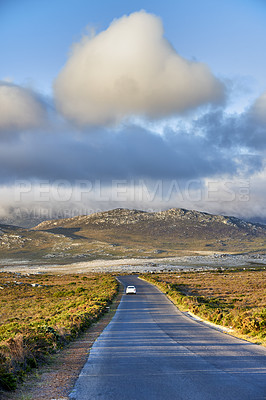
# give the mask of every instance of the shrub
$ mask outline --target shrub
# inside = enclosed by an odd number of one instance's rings
[[[90,274],[82,279],[82,285],[75,290],[69,290],[75,276],[81,280],[81,276],[66,275],[62,276],[50,275],[43,276],[35,275],[26,278],[20,277],[22,285],[7,284],[11,279],[10,274],[0,273],[0,285],[6,288],[0,292],[0,300],[2,307],[2,324],[0,328],[0,388],[7,390],[14,390],[18,381],[32,368],[45,361],[48,355],[54,352],[68,342],[78,336],[80,332],[86,329],[106,311],[106,307],[118,292],[118,282],[110,275]],[[30,283],[39,283],[38,280],[46,281],[48,285],[41,287],[33,287]]]
[[[164,273],[156,275],[145,274],[143,277],[160,288],[182,309],[189,310],[196,314],[207,319],[212,322],[226,326],[232,327],[242,334],[249,335],[260,340],[266,337],[266,313],[264,292],[265,290],[265,270],[253,271],[245,271],[237,270],[225,271],[221,270],[217,272],[192,272],[188,273],[184,272],[172,273]]]

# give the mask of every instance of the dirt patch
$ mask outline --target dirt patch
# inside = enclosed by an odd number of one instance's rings
[[[47,364],[37,369],[36,374],[31,374],[19,388],[13,393],[0,393],[1,400],[67,400],[70,393],[89,355],[90,349],[97,338],[112,319],[120,302],[123,292],[123,286],[120,284],[119,294],[111,305],[108,313],[106,314],[85,333],[51,358]]]

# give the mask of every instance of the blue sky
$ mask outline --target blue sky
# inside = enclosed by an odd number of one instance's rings
[[[78,210],[106,209],[118,206],[148,209],[163,209],[175,206],[266,220],[265,188],[266,110],[266,54],[265,50],[266,30],[266,2],[262,0],[228,0],[102,1],[94,2],[86,0],[0,0],[0,194],[0,217],[22,206],[29,210],[35,207],[51,209],[51,215],[56,216],[56,210],[69,207]],[[63,204],[59,195],[50,194],[45,202],[40,202],[41,184],[53,189],[59,181],[63,182],[61,192],[67,193],[70,186],[77,195],[80,180],[87,181],[92,188],[82,200],[80,195]],[[31,184],[31,189],[17,194],[17,187],[22,180]],[[112,181],[121,179],[120,200]],[[101,182],[104,199],[97,192],[95,181]],[[142,190],[153,194],[143,200]],[[169,193],[174,186],[180,193]],[[141,95],[136,94],[136,88],[140,89]],[[160,29],[161,23],[163,27],[163,37]]]
[[[165,35],[178,52],[186,58],[199,60],[207,63],[215,74],[227,78],[238,78],[249,87],[251,92],[263,91],[266,86],[266,76],[265,72],[266,58],[265,46],[266,30],[266,2],[262,0],[203,0],[129,1],[101,1],[93,2],[85,0],[0,0],[0,46],[2,54],[0,68],[1,79],[9,77],[17,83],[24,84],[30,82],[49,94],[52,82],[66,61],[72,43],[80,40],[87,27],[92,27],[99,31],[106,29],[112,20],[142,9],[161,17],[164,25]]]

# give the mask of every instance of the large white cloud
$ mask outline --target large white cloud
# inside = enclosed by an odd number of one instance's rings
[[[11,84],[4,82],[0,82],[0,132],[21,131],[21,130],[37,128],[44,122],[45,116],[45,109],[42,104],[30,90]]]
[[[93,37],[84,37],[80,43],[75,45],[69,59],[57,78],[54,85],[57,107],[66,117],[82,125],[97,124],[114,124],[120,121],[125,117],[131,115],[142,115],[152,118],[158,118],[185,111],[205,103],[222,101],[224,93],[224,88],[220,81],[213,76],[206,64],[186,60],[176,53],[172,46],[163,36],[163,28],[161,20],[155,16],[142,11],[121,18],[112,22],[108,29]]]

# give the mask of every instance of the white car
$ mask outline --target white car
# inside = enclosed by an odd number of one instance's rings
[[[126,290],[126,294],[136,294],[136,287],[134,286],[127,286]]]

